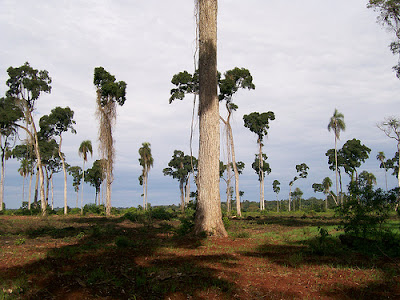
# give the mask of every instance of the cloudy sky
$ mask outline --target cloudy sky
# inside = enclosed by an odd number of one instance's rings
[[[272,181],[277,178],[281,183],[280,199],[288,197],[289,183],[296,174],[295,165],[305,162],[310,168],[308,178],[299,180],[294,184],[304,192],[304,198],[323,195],[314,193],[310,185],[328,176],[334,181],[334,173],[328,169],[325,152],[334,146],[334,135],[326,129],[335,108],[344,114],[347,128],[341,135],[340,148],[347,140],[356,138],[371,149],[370,158],[358,171],[367,170],[376,174],[379,186],[384,187],[384,173],[376,159],[377,151],[384,151],[388,158],[393,157],[397,145],[376,128],[376,123],[391,115],[399,115],[400,104],[399,100],[400,82],[390,68],[398,61],[387,48],[393,36],[376,23],[376,13],[366,8],[367,0],[290,0],[249,0],[245,2],[236,0],[220,0],[219,4],[218,23],[218,69],[222,72],[237,67],[248,68],[253,76],[256,89],[252,91],[239,91],[233,100],[239,107],[232,121],[237,160],[246,162],[246,168],[240,182],[240,189],[245,192],[243,199],[259,201],[258,177],[250,167],[257,151],[256,136],[243,126],[243,115],[256,111],[260,112],[273,111],[277,118],[271,125],[264,149],[272,170],[265,183],[266,200],[274,200],[276,196],[272,191]],[[168,104],[172,76],[182,70],[194,70],[195,32],[194,1],[184,0],[159,1],[95,0],[36,0],[0,0],[0,95],[6,92],[7,68],[20,66],[28,61],[33,68],[48,70],[53,81],[51,94],[42,96],[37,103],[36,120],[56,106],[69,106],[75,113],[77,135],[65,134],[62,148],[70,165],[81,165],[82,161],[78,154],[78,147],[83,140],[90,139],[94,145],[94,155],[87,165],[99,158],[97,137],[98,123],[95,117],[95,89],[93,85],[93,72],[95,67],[102,66],[109,72],[127,83],[127,101],[123,107],[119,107],[115,130],[116,160],[112,199],[113,206],[136,206],[142,203],[141,196],[142,191],[137,179],[141,172],[138,160],[138,150],[143,142],[151,142],[155,168],[150,171],[148,200],[153,205],[179,203],[178,182],[162,174],[176,148],[189,154],[190,125],[193,99],[190,95],[183,100]],[[22,190],[22,178],[17,172],[19,162],[8,160],[6,167],[5,203],[9,209],[21,206]],[[55,205],[63,206],[63,174],[55,175]],[[87,185],[85,189],[85,203],[93,202],[95,189]],[[70,176],[68,195],[70,206],[76,205]],[[197,154],[198,131],[196,128],[193,148]],[[389,187],[395,187],[396,179],[389,175]],[[222,150],[221,159],[227,159]],[[226,113],[221,105],[221,114]]]

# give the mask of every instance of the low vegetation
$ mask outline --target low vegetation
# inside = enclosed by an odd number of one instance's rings
[[[89,206],[84,209],[87,215],[11,216],[0,215],[0,299],[127,299],[261,299],[327,298],[338,299],[394,299],[400,297],[400,253],[390,248],[399,247],[399,220],[395,214],[389,212],[385,222],[375,223],[380,230],[373,230],[365,237],[348,229],[345,224],[355,225],[332,211],[323,213],[307,212],[281,212],[246,213],[242,218],[223,217],[229,238],[204,238],[191,236],[194,209],[190,208],[182,215],[178,207],[174,210],[161,207],[151,208],[146,211],[134,208],[113,211],[119,214],[109,218],[102,216],[105,208]],[[391,234],[391,244],[377,242],[382,233]],[[350,234],[359,237],[358,241],[349,244],[344,237]]]

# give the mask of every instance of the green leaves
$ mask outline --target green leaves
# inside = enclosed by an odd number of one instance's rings
[[[275,120],[275,116],[273,112],[269,111],[264,113],[254,112],[243,116],[244,124],[244,126],[248,128],[258,136],[259,142],[262,142],[264,136],[268,134],[269,125],[269,121],[271,120]]]
[[[183,100],[185,96],[185,94],[198,94],[199,90],[199,79],[198,72],[196,69],[196,72],[192,75],[186,71],[184,71],[174,75],[170,83],[175,84],[176,88],[170,90],[171,97],[169,99],[169,104],[170,104],[176,99]]]
[[[103,107],[107,105],[108,103],[112,102],[116,102],[121,106],[125,103],[126,99],[126,88],[127,84],[123,81],[116,82],[116,78],[105,70],[103,67],[96,67],[94,70],[94,80],[93,82],[97,89],[100,96],[100,102]]]
[[[219,84],[220,92],[219,96],[219,100],[225,100],[229,103],[232,99],[232,96],[237,92],[239,88],[246,89],[244,88],[251,89],[255,89],[255,85],[253,83],[253,78],[250,73],[248,69],[235,67],[234,69],[226,71],[224,75],[224,79],[220,80]]]
[[[68,131],[70,129],[72,133],[76,133],[76,131],[72,126],[77,123],[73,120],[74,112],[68,107],[65,108],[57,107],[52,109],[50,114],[42,116],[39,121],[39,125],[42,131],[45,136],[50,136],[54,135],[59,136],[64,132]]]
[[[52,81],[48,74],[48,71],[45,70],[39,71],[31,67],[27,61],[23,66],[15,68],[11,67],[8,68],[7,71],[9,78],[6,83],[9,88],[6,94],[9,97],[11,97],[26,101],[28,108],[31,109],[34,107],[34,103],[39,97],[42,92],[49,93],[51,92],[51,87],[50,85]]]

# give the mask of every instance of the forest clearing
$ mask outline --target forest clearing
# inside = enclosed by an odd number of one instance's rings
[[[165,213],[160,218],[161,209],[153,218],[141,217],[135,212],[108,218],[94,215],[78,216],[0,216],[0,299],[7,299],[398,299],[400,295],[400,259],[388,256],[377,244],[365,243],[355,249],[342,244],[338,236],[344,232],[338,229],[340,220],[331,213],[310,214],[300,213],[271,213],[239,219],[224,217],[224,223],[229,236],[225,238],[206,238],[187,236],[186,232],[191,225],[188,219],[172,217]],[[387,225],[398,230],[400,221],[391,218]]]

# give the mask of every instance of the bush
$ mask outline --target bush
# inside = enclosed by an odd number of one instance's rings
[[[95,204],[86,204],[83,208],[83,213],[84,215],[89,214],[104,215],[105,213],[105,209],[104,205],[99,205],[99,206]]]
[[[398,195],[398,188],[387,192],[385,192],[380,189],[374,191],[368,186],[364,188],[360,188],[352,184],[350,190],[353,196],[343,206],[337,208],[337,212],[342,219],[341,226],[344,230],[346,234],[348,234],[365,238],[370,237],[375,237],[385,230],[383,225],[389,217],[389,213],[394,209],[394,203],[396,202]]]
[[[145,212],[148,213],[149,217],[156,220],[171,220],[174,216],[174,214],[170,212],[169,212],[163,207],[155,207],[157,208],[153,208]]]

